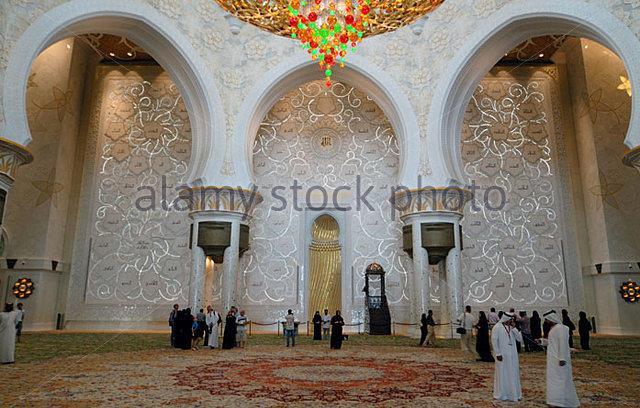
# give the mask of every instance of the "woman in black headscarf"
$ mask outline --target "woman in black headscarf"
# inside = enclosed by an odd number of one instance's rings
[[[230,310],[227,315],[225,322],[225,326],[224,331],[222,349],[231,349],[235,347],[236,341],[237,328],[236,323],[236,317],[234,313]]]
[[[492,355],[491,351],[489,335],[489,324],[485,312],[481,311],[479,313],[479,319],[476,325],[477,332],[476,337],[476,351],[480,357],[477,361],[489,362],[493,362],[495,361]]]
[[[330,345],[331,349],[340,349],[342,345],[343,337],[342,333],[342,329],[345,323],[342,317],[341,318],[340,310],[337,310],[335,315],[332,318],[330,323],[332,328],[331,332],[331,336]]]
[[[176,322],[177,326],[176,341],[176,347],[185,350],[191,349],[192,337],[192,331],[193,317],[191,314],[190,308],[177,312]]]
[[[576,329],[575,325],[571,320],[566,309],[562,309],[562,323],[569,328],[569,346],[570,348],[574,348],[573,339],[573,333]]]
[[[427,337],[428,333],[428,325],[427,316],[424,312],[421,317],[421,324],[420,328],[421,332],[421,336],[419,344],[419,346],[423,346]]]
[[[316,341],[321,341],[322,339],[322,318],[319,312],[320,311],[316,311],[312,321],[313,322],[314,332],[313,330],[314,335],[313,340]]]
[[[530,327],[532,342],[532,351],[542,351],[541,347],[538,345],[537,341],[543,337],[542,326],[541,319],[538,312],[534,310],[530,319]]]
[[[579,314],[578,330],[579,332],[581,347],[582,350],[590,350],[590,333],[593,329],[591,324],[587,317],[586,313],[584,311],[580,311]]]

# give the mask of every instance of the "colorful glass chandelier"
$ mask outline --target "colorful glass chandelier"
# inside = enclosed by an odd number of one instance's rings
[[[362,40],[370,24],[370,15],[372,11],[372,0],[290,0],[288,7],[291,30],[291,37],[300,41],[303,49],[307,50],[313,60],[318,62],[325,75],[327,88],[331,86],[331,78],[334,66],[344,67],[348,51],[355,52],[357,46]]]
[[[355,51],[359,43],[365,38],[393,31],[413,23],[429,14],[446,0],[264,0],[215,0],[223,9],[240,20],[280,36],[294,37],[321,67],[330,86],[334,66],[345,66],[347,54]]]

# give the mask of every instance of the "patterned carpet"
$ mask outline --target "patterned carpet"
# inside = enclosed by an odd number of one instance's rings
[[[16,364],[0,368],[3,380],[0,386],[0,405],[44,407],[132,406],[215,407],[252,406],[271,407],[294,406],[369,406],[373,404],[387,407],[410,406],[482,407],[514,405],[495,403],[491,397],[493,364],[462,361],[459,351],[450,349],[350,346],[346,344],[342,350],[330,350],[322,346],[304,346],[291,349],[274,346],[256,346],[241,350],[192,351],[162,350],[69,357],[28,364]],[[636,406],[636,391],[640,381],[640,370],[621,371],[622,366],[588,361],[576,361],[575,368],[576,383],[583,406],[613,407]],[[544,355],[524,355],[522,363],[524,401],[519,407],[544,407]]]

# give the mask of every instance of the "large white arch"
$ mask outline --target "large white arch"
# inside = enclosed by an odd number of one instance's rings
[[[349,61],[344,69],[334,69],[334,80],[343,81],[367,93],[385,113],[393,127],[401,147],[400,167],[398,173],[398,183],[410,187],[416,186],[417,180],[417,171],[420,161],[420,136],[417,118],[413,108],[398,84],[386,73],[362,57],[349,56]],[[322,74],[315,62],[311,61],[306,53],[296,53],[296,55],[288,59],[262,77],[254,87],[253,91],[243,102],[240,108],[233,143],[233,158],[241,163],[236,170],[237,183],[254,183],[252,148],[261,122],[273,105],[288,92],[304,83],[323,78]]]
[[[553,34],[559,35],[564,34],[592,39],[611,49],[622,59],[627,69],[634,92],[631,120],[625,144],[631,148],[640,145],[640,69],[640,42],[630,29],[600,6],[577,0],[522,0],[507,5],[480,23],[478,29],[474,31],[452,60],[433,97],[433,102],[428,118],[427,142],[429,146],[433,175],[432,183],[446,185],[450,179],[465,180],[460,149],[460,134],[464,111],[477,85],[506,52],[532,37]]]
[[[189,40],[179,31],[174,22],[149,5],[133,0],[72,0],[52,9],[33,22],[21,36],[11,52],[4,80],[3,101],[5,123],[1,134],[6,138],[24,146],[32,142],[26,111],[26,88],[31,65],[37,56],[50,45],[65,38],[88,33],[104,33],[125,36],[141,46],[158,61],[174,80],[185,102],[191,123],[193,141],[189,180],[203,178],[209,159],[221,165],[224,151],[225,136],[225,126],[222,102],[212,80],[213,74],[193,48]]]

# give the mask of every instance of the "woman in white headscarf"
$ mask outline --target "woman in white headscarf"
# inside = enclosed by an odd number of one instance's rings
[[[547,404],[556,407],[579,407],[580,405],[573,380],[571,358],[569,346],[569,328],[563,325],[562,320],[554,310],[544,314],[544,319],[552,325],[548,336],[547,357],[546,377],[547,389]]]
[[[503,401],[511,401],[516,402],[522,399],[519,364],[519,359],[516,345],[516,341],[523,342],[521,334],[515,327],[515,316],[505,313],[497,324],[493,327],[491,340],[495,357],[494,388],[493,391],[494,398]]]

